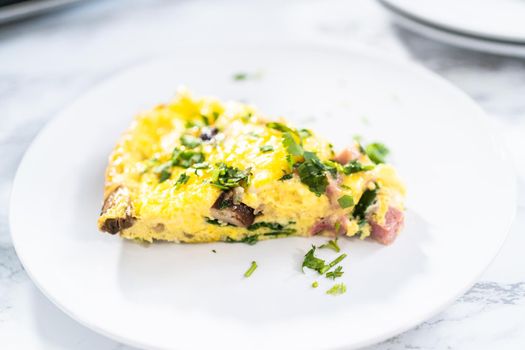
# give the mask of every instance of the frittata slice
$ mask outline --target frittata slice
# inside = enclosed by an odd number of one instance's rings
[[[100,230],[126,238],[146,241],[161,240],[186,243],[219,241],[254,243],[259,240],[287,236],[338,235],[370,237],[386,245],[394,240],[403,223],[403,200],[405,190],[392,166],[383,163],[386,148],[380,144],[368,145],[365,150],[357,141],[336,155],[330,143],[307,129],[295,129],[283,121],[269,121],[251,106],[237,102],[223,103],[213,98],[195,98],[182,89],[171,103],[162,105],[139,115],[118,143],[110,157],[106,175],[104,202],[98,224]]]

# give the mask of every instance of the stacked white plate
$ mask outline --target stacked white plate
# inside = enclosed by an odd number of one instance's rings
[[[60,7],[71,4],[80,0],[7,0],[5,1],[0,1],[0,24],[2,24],[25,18],[53,10]]]
[[[393,17],[396,22],[407,29],[436,40],[454,45],[476,50],[499,54],[525,57],[525,0],[378,0]]]

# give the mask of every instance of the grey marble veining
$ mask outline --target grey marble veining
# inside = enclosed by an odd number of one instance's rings
[[[169,52],[173,42],[192,44],[225,40],[248,41],[270,41],[274,38],[325,40],[366,44],[412,60],[439,74],[469,94],[491,115],[495,124],[504,136],[518,168],[522,194],[525,156],[521,151],[525,137],[525,60],[497,56],[456,48],[428,40],[392,25],[385,14],[370,0],[341,1],[337,0],[247,1],[92,0],[53,14],[0,27],[0,348],[5,349],[132,349],[90,331],[69,318],[49,302],[34,286],[23,269],[12,246],[7,221],[9,193],[17,166],[26,148],[44,124],[69,102],[108,75],[137,62]],[[525,206],[521,205],[509,238],[501,253],[477,284],[443,312],[409,331],[367,349],[371,350],[424,349],[525,349],[525,265],[522,260],[525,243]]]

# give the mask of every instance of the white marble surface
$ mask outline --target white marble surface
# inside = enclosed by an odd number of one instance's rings
[[[378,350],[395,349],[525,349],[525,207],[524,203],[525,135],[525,61],[483,54],[445,46],[406,32],[390,24],[387,17],[371,0],[235,1],[105,0],[86,0],[84,4],[46,16],[0,27],[0,349],[132,349],[88,330],[65,315],[43,296],[32,283],[20,264],[11,243],[8,225],[8,203],[10,188],[17,165],[28,145],[44,123],[71,100],[108,75],[134,63],[169,52],[171,43],[181,42],[198,44],[213,41],[271,41],[276,38],[325,40],[343,43],[360,42],[411,59],[438,73],[468,93],[492,116],[496,131],[503,132],[520,174],[520,204],[517,217],[509,237],[501,253],[475,286],[446,310],[412,330],[370,348]]]

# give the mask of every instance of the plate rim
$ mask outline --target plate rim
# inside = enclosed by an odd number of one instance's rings
[[[502,41],[497,41],[466,35],[462,33],[458,33],[426,23],[417,19],[389,9],[385,7],[384,9],[396,24],[414,34],[436,41],[436,42],[458,48],[471,50],[496,55],[501,55],[511,57],[525,57],[525,44],[520,44],[506,43]]]
[[[525,45],[525,36],[520,38],[513,36],[508,36],[473,30],[468,29],[454,25],[447,24],[442,21],[433,20],[433,19],[427,16],[423,16],[399,5],[396,0],[377,0],[384,8],[422,24],[457,35],[463,36],[478,40],[495,42],[503,44]]]
[[[341,52],[348,55],[359,55],[372,58],[387,64],[401,67],[412,72],[416,75],[430,80],[447,88],[449,93],[469,104],[473,110],[477,110],[479,122],[487,127],[487,131],[495,141],[494,146],[501,155],[501,160],[505,167],[505,173],[511,180],[508,185],[512,193],[512,209],[507,218],[508,222],[502,225],[502,234],[494,254],[472,279],[465,283],[460,290],[442,303],[437,304],[420,319],[414,319],[387,332],[379,332],[374,336],[354,344],[350,347],[342,345],[333,349],[350,349],[373,345],[405,332],[440,313],[454,302],[475,284],[499,254],[509,235],[510,230],[515,219],[517,207],[517,177],[509,153],[498,133],[490,130],[490,119],[483,109],[467,94],[454,85],[415,61],[402,57],[396,56],[389,52],[358,43],[346,44],[315,40],[286,40],[270,43],[240,43],[214,44],[218,47],[226,48],[252,48],[276,50],[283,49],[293,51],[303,49],[303,50],[322,49],[329,52]],[[157,61],[163,61],[176,54],[178,50],[199,47],[199,45],[182,45],[176,46],[162,55],[133,61],[128,65],[116,70],[88,87],[68,102],[50,119],[40,129],[27,148],[17,167],[13,180],[9,198],[8,225],[12,243],[18,258],[31,280],[41,293],[59,309],[76,322],[89,329],[114,341],[134,347],[153,349],[168,349],[154,344],[149,344],[127,338],[102,328],[84,319],[68,308],[51,294],[28,267],[26,259],[17,242],[14,226],[13,210],[15,199],[20,187],[19,174],[35,146],[44,133],[67,116],[69,110],[84,98],[120,76]]]

